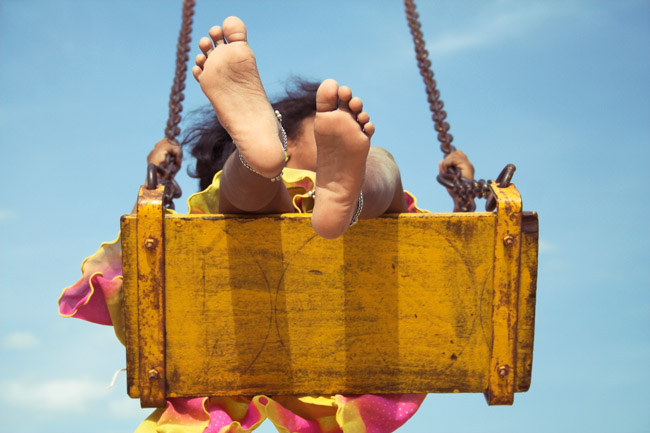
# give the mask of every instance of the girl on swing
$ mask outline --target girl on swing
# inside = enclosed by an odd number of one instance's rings
[[[212,27],[199,44],[202,53],[197,56],[192,72],[214,109],[216,116],[211,125],[197,127],[186,139],[197,161],[196,174],[201,180],[200,189],[215,188],[205,192],[207,200],[213,202],[209,213],[284,213],[303,211],[312,212],[312,225],[316,233],[325,238],[331,239],[339,237],[357,220],[377,217],[385,213],[407,212],[413,201],[405,199],[398,166],[386,150],[369,144],[375,128],[359,97],[353,97],[350,89],[329,78],[319,85],[301,82],[301,89],[274,105],[269,102],[259,76],[253,52],[248,44],[245,25],[239,18],[230,17],[220,26]],[[298,170],[308,170],[315,184],[307,194],[316,200],[295,199],[288,190],[286,183],[293,184]],[[443,172],[452,165],[460,168],[464,177],[473,179],[473,167],[462,152],[456,150],[440,163]],[[181,149],[163,139],[149,155],[148,161],[163,166],[168,152],[181,161]],[[313,203],[312,210],[305,202]]]
[[[247,41],[246,27],[239,18],[230,17],[199,41],[200,53],[192,72],[215,111],[216,118],[191,130],[185,141],[197,161],[195,174],[203,191],[190,197],[188,203],[191,213],[267,214],[271,213],[312,212],[312,228],[322,237],[332,239],[339,237],[360,218],[372,218],[387,213],[415,212],[414,199],[403,191],[399,170],[392,156],[384,149],[369,145],[375,129],[359,98],[353,97],[350,89],[327,79],[320,84],[300,83],[299,89],[273,105],[268,100],[259,75],[254,55]],[[393,432],[413,415],[424,399],[424,394],[402,395],[318,396],[302,397],[280,396],[177,398],[168,400],[168,407],[158,409],[137,428],[136,433],[184,431],[210,433],[251,432],[268,417],[280,432],[321,433]],[[65,289],[59,302],[61,315],[114,326],[118,337],[123,342],[120,240],[104,245],[82,265],[83,277],[74,285]],[[163,166],[168,154],[181,161],[181,147],[162,139],[148,156],[148,162]],[[473,178],[473,167],[462,152],[455,151],[439,164],[441,172],[452,166],[459,167],[464,177]],[[105,296],[92,296],[97,289]]]

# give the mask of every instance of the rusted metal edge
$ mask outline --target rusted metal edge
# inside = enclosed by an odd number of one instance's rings
[[[126,350],[126,357],[127,369],[126,373],[127,385],[127,392],[130,397],[139,399],[140,395],[139,382],[139,367],[137,317],[138,313],[137,308],[137,247],[133,239],[136,235],[136,227],[137,217],[131,214],[121,216],[122,269],[123,273],[124,309],[125,318]],[[136,257],[135,264],[131,257]],[[135,298],[135,302],[131,301]]]
[[[524,211],[522,215],[522,241],[520,279],[517,354],[517,378],[515,392],[525,392],[529,390],[532,378],[532,371],[535,327],[535,315],[537,284],[539,227],[538,215],[536,212]]]
[[[159,185],[154,189],[150,190],[143,186],[139,192],[137,210],[136,234],[137,244],[137,270],[139,373],[140,399],[142,407],[164,407],[166,388],[165,349],[164,286],[164,235],[163,228],[164,214],[163,199],[165,185]]]
[[[488,378],[488,387],[485,394],[488,405],[512,405],[514,398],[516,371],[516,351],[518,306],[521,253],[522,209],[521,196],[513,184],[501,189],[495,182],[490,184],[497,202],[497,219],[495,229],[495,241],[493,275],[492,321],[493,325],[492,347]]]

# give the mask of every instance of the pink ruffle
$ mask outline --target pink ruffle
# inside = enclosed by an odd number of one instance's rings
[[[323,406],[300,402],[296,397],[282,397],[278,399],[293,406],[290,410],[274,399],[265,396],[245,397],[177,398],[168,400],[168,408],[160,414],[155,426],[155,432],[166,433],[176,432],[181,425],[185,433],[250,433],[268,418],[280,431],[298,433],[391,433],[401,426],[418,410],[426,394],[387,394],[385,395],[335,396],[330,398],[332,406],[329,411]]]
[[[76,317],[94,323],[105,325],[112,325],[107,303],[121,295],[122,279],[122,269],[120,237],[114,241],[102,244],[96,253],[83,261],[82,266],[82,277],[73,285],[64,289],[59,299],[59,315],[66,317]]]
[[[365,433],[382,433],[393,432],[410,419],[420,406],[427,394],[384,394],[382,395],[336,396],[337,402],[340,408],[337,418],[338,423],[342,426],[344,433],[358,431],[359,424],[363,424]]]

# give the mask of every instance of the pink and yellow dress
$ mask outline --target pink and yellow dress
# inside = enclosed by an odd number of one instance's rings
[[[381,395],[345,395],[296,397],[292,396],[262,396],[172,398],[167,401],[167,407],[157,409],[137,428],[136,433],[248,433],[256,429],[264,420],[269,419],[280,433],[386,433],[394,431],[406,422],[417,410],[424,399],[425,394],[385,394]],[[64,289],[59,301],[59,315],[66,317],[75,317],[95,323],[114,326],[117,338],[124,342],[121,245],[119,236],[115,241],[102,244],[97,252],[82,262],[82,278],[73,285]],[[315,174],[310,171],[285,168],[283,180],[293,198],[293,202],[297,212],[311,212],[313,200],[308,193],[313,190]],[[188,198],[189,213],[218,213],[218,205],[220,173],[216,174],[211,187]],[[419,212],[415,205],[415,198],[405,192],[409,212]]]

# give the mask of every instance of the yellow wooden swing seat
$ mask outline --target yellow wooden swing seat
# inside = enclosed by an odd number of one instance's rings
[[[528,390],[531,378],[537,262],[537,214],[522,212],[520,195],[513,184],[504,189],[492,184],[497,200],[497,212],[422,214],[397,214],[360,222],[337,240],[323,240],[312,231],[309,215],[292,214],[260,217],[164,214],[161,186],[154,190],[140,189],[137,215],[122,216],[122,230],[128,389],[130,397],[140,398],[143,407],[165,406],[165,398],[228,395],[311,395],[443,392],[485,392],[488,404],[512,404],[514,393]]]

